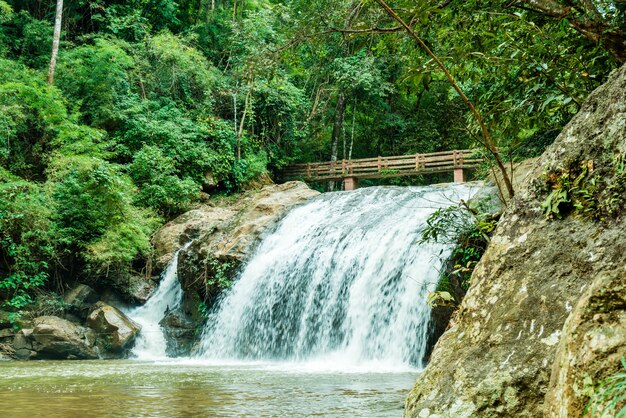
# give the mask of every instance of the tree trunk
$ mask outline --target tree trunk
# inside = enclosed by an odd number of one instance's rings
[[[343,127],[345,115],[347,101],[345,96],[343,92],[339,92],[334,118],[331,147],[331,174],[335,171],[334,163],[337,161],[338,145]],[[333,191],[335,187],[335,182],[331,181],[329,184],[329,191]]]
[[[356,116],[357,102],[356,98],[355,98],[353,110],[353,114],[351,132],[351,137],[348,154],[348,161],[352,160],[352,155],[354,140],[355,120]]]
[[[243,134],[244,127],[245,121],[250,105],[251,100],[251,96],[253,89],[253,78],[248,85],[248,90],[245,98],[244,107],[240,122],[239,129],[237,133],[237,159],[241,159],[241,138]]]
[[[337,160],[338,144],[343,128],[344,121],[347,103],[345,92],[340,90],[338,96],[337,104],[334,119],[332,136],[331,159],[331,174],[335,172],[335,163]],[[344,23],[344,28],[349,28],[352,22],[359,14],[363,6],[363,2],[360,0],[353,0],[351,7],[352,9]],[[335,181],[329,181],[329,191],[333,191],[335,187]],[[344,53],[349,53],[344,44]]]
[[[234,120],[234,131],[237,135],[238,129],[237,116],[237,92],[236,89],[233,93],[233,100]]]
[[[63,0],[57,0],[55,22],[53,36],[52,50],[51,59],[48,72],[47,79],[48,84],[52,85],[54,81],[54,76],[56,67],[60,38],[62,19],[63,4]]]

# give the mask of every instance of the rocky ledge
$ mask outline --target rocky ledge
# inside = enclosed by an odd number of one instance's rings
[[[284,184],[264,186],[261,190],[251,191],[235,197],[212,201],[180,216],[167,224],[155,234],[154,243],[158,268],[162,270],[172,259],[176,251],[186,243],[192,241],[189,247],[178,254],[178,276],[184,291],[183,304],[179,310],[169,312],[161,323],[168,337],[168,350],[171,355],[187,355],[196,337],[195,329],[203,320],[199,307],[209,308],[219,293],[229,286],[240,266],[249,256],[264,234],[271,230],[288,210],[319,194],[301,182],[293,181]]]
[[[626,197],[626,70],[625,66],[613,73],[607,83],[592,93],[579,112],[534,166],[505,212],[488,249],[472,275],[470,289],[447,331],[436,344],[430,363],[407,398],[405,414],[411,417],[580,417],[590,392],[598,382],[619,370],[621,357],[626,355],[626,223],[624,204]]]

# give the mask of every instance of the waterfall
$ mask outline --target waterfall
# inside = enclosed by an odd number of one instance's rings
[[[325,193],[290,211],[273,232],[264,238],[232,287],[224,296],[209,317],[202,338],[198,354],[200,358],[214,360],[282,360],[300,362],[304,360],[345,365],[378,364],[420,367],[426,348],[430,310],[426,302],[428,293],[436,287],[441,261],[451,249],[439,244],[419,244],[420,234],[429,215],[439,208],[458,203],[461,198],[469,199],[472,189],[467,184],[416,188],[382,187],[365,188],[350,192]]]
[[[132,351],[136,358],[144,360],[166,358],[166,340],[161,327],[159,323],[163,318],[168,310],[172,310],[178,308],[181,303],[183,292],[177,276],[178,256],[180,251],[187,248],[191,243],[189,243],[174,253],[172,259],[163,274],[158,287],[145,304],[128,312],[128,316],[142,327]]]

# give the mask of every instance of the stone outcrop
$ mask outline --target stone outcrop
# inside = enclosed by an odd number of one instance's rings
[[[620,361],[626,357],[626,280],[624,269],[611,271],[606,271],[596,277],[594,281],[585,292],[566,321],[552,370],[552,374],[545,405],[545,416],[557,418],[581,417],[590,393],[598,382],[614,372],[623,371]]]
[[[207,294],[206,282],[216,275],[229,276],[237,269],[240,263],[246,259],[252,249],[259,241],[262,234],[277,223],[289,209],[319,194],[319,193],[310,189],[304,183],[295,181],[279,185],[267,186],[260,190],[244,196],[226,207],[205,207],[201,209],[204,218],[217,220],[209,226],[205,225],[204,230],[187,250],[181,253],[179,260],[179,277],[185,289],[195,288]]]
[[[41,359],[94,359],[99,357],[94,347],[95,335],[88,329],[56,316],[42,316],[34,319],[34,329],[22,329],[15,337],[13,345],[16,357],[24,359],[34,358]]]
[[[198,309],[200,303],[210,304],[223,288],[228,286],[239,266],[248,256],[263,234],[274,226],[288,210],[319,194],[302,183],[296,181],[278,185],[268,185],[259,190],[251,191],[236,197],[214,200],[182,215],[167,224],[155,234],[153,241],[155,246],[158,267],[162,269],[170,262],[175,251],[193,239],[193,243],[184,251],[179,254],[178,276],[184,291],[183,303],[177,312],[170,312],[163,325],[168,338],[168,351],[182,355],[189,354],[195,329],[203,320]]]
[[[118,309],[112,306],[99,302],[94,308],[87,318],[87,325],[97,333],[98,339],[98,346],[103,348],[105,352],[119,353],[130,347],[141,328],[140,325],[134,322]]]
[[[164,270],[171,260],[175,252],[191,239],[204,233],[212,231],[225,221],[232,218],[236,215],[236,211],[228,207],[224,208],[207,204],[187,212],[174,219],[157,231],[153,238],[156,256],[156,266],[159,271]]]
[[[430,363],[407,398],[405,414],[412,417],[544,417],[577,417],[586,401],[584,376],[590,376],[592,385],[618,369],[624,345],[624,291],[626,276],[626,222],[624,206],[626,194],[626,175],[623,164],[626,153],[626,66],[613,73],[607,83],[592,93],[577,115],[533,167],[505,212],[488,249],[473,273],[470,289],[447,331],[436,344]],[[569,189],[570,197],[554,205],[553,220],[548,220],[543,205],[551,191],[569,188],[575,179],[582,179],[576,183],[577,190]],[[578,205],[572,205],[572,196],[582,190],[589,192],[579,197]]]
[[[93,304],[98,301],[98,295],[92,288],[84,284],[77,284],[63,295],[63,300],[68,306],[68,311],[82,319],[85,319]]]

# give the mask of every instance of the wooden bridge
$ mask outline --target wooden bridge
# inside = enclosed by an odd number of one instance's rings
[[[344,184],[344,190],[353,190],[357,188],[359,179],[390,178],[396,177],[448,172],[454,172],[454,182],[465,182],[465,170],[475,168],[482,160],[474,150],[456,150],[424,154],[418,154],[399,156],[383,157],[298,164],[287,166],[282,175],[286,180],[293,179],[301,179],[309,181],[337,181],[342,180]]]

